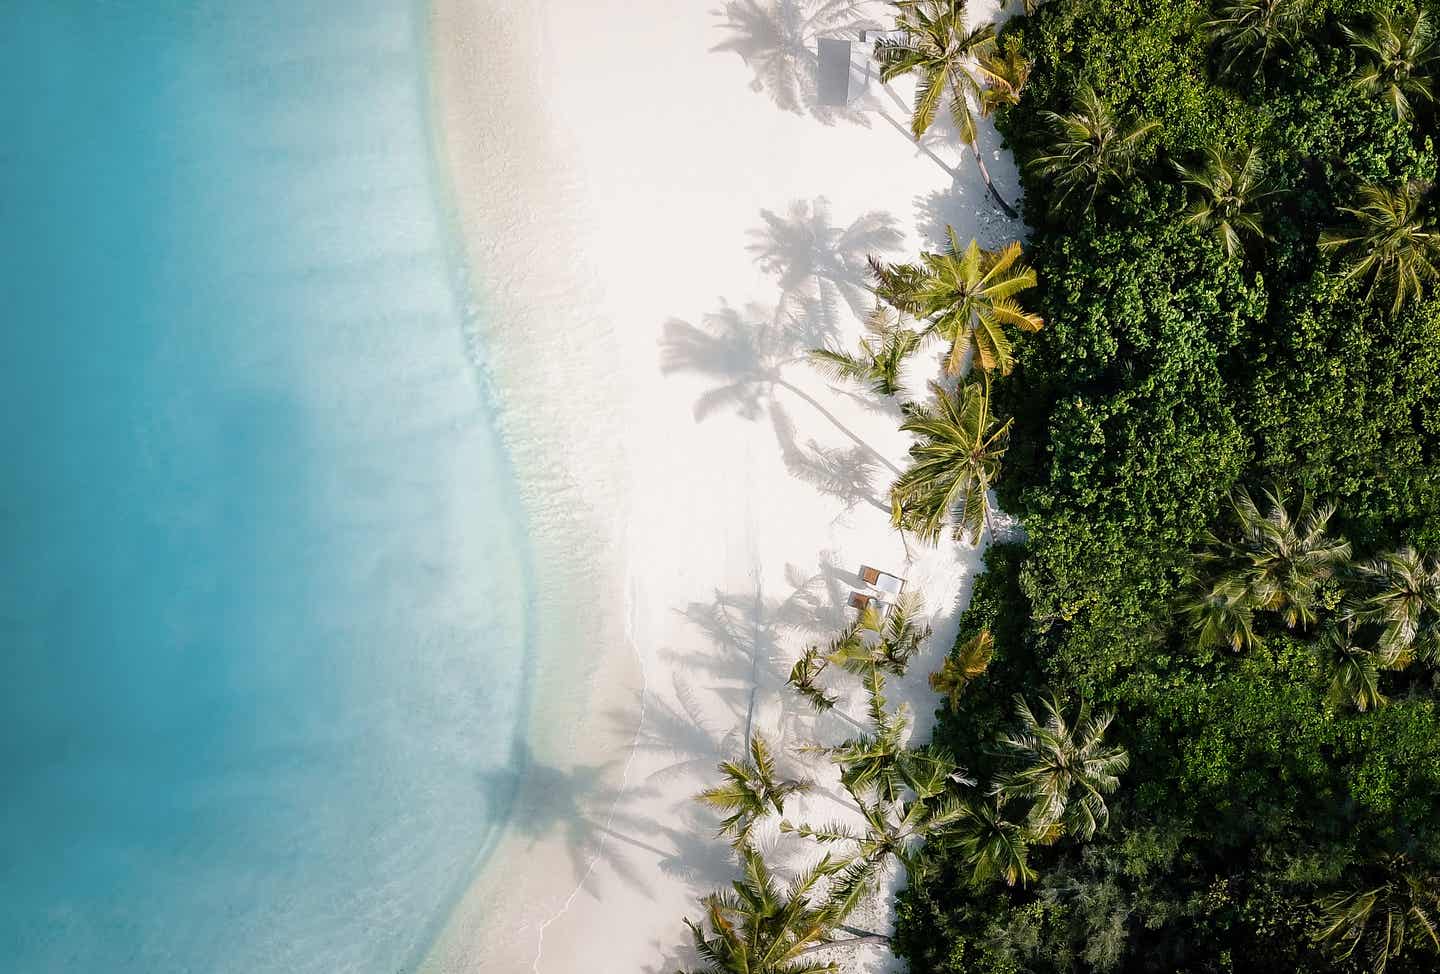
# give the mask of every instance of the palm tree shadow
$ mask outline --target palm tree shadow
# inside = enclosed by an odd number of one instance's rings
[[[972,167],[956,175],[948,187],[916,196],[913,200],[917,229],[925,247],[939,250],[948,245],[948,229],[953,227],[961,237],[974,237],[985,249],[997,249],[1015,238],[1016,224],[995,208],[978,173]]]
[[[665,323],[659,344],[661,374],[687,373],[718,380],[718,385],[702,394],[693,406],[694,419],[702,421],[724,407],[732,407],[741,418],[757,421],[767,408],[774,409],[777,389],[805,402],[872,459],[898,476],[900,471],[821,402],[785,377],[784,368],[801,361],[801,352],[817,343],[815,316],[807,313],[785,314],[782,308],[767,317],[755,304],[747,305],[744,314],[723,301],[720,309],[705,316],[702,328],[675,317]]]
[[[784,409],[777,403],[771,407],[771,419],[786,469],[795,478],[814,487],[820,494],[838,499],[844,504],[843,516],[865,503],[888,516],[892,508],[881,500],[874,488],[875,477],[880,467],[868,450],[859,447],[841,448],[825,448],[812,438],[800,443],[794,423]]]
[[[787,565],[785,583],[791,591],[782,598],[771,597],[758,577],[753,592],[729,593],[717,590],[710,602],[692,602],[681,614],[706,637],[710,649],[667,652],[678,670],[701,677],[725,710],[738,734],[730,739],[742,748],[754,729],[759,703],[777,701],[780,707],[774,724],[783,738],[793,709],[791,697],[781,691],[790,674],[785,644],[791,637],[812,635],[824,616],[824,574],[808,575],[795,565]]]
[[[725,756],[739,754],[743,749],[740,726],[732,721],[717,721],[716,715],[705,707],[694,684],[677,671],[672,674],[673,699],[653,692],[646,703],[644,722],[635,741],[636,747],[644,752],[663,757],[671,762],[648,775],[648,781],[661,782],[683,778],[703,781],[715,764]],[[610,715],[619,727],[627,727],[631,711],[621,708]],[[716,726],[721,722],[730,723],[725,727]]]
[[[861,30],[878,28],[878,23],[864,15],[864,0],[730,0],[713,13],[720,21],[718,28],[727,36],[710,49],[712,53],[736,53],[752,72],[751,90],[766,94],[779,109],[798,115],[807,115],[828,126],[844,121],[866,127],[871,123],[865,113],[855,108],[821,105],[818,100],[816,43],[821,36],[856,36]]]
[[[835,327],[842,299],[856,317],[864,318],[873,302],[868,284],[868,256],[891,253],[902,245],[904,237],[894,216],[883,211],[865,212],[844,227],[832,224],[828,200],[823,197],[792,202],[783,216],[770,210],[761,210],[763,225],[750,231],[751,243],[747,248],[764,271],[776,276],[784,297],[803,304],[814,301],[828,331]]]
[[[719,385],[702,395],[693,408],[696,421],[702,421],[720,409],[729,405],[744,419],[758,420],[775,383],[780,379],[781,367],[798,356],[799,344],[785,327],[756,304],[747,305],[742,311],[723,301],[719,309],[704,316],[701,327],[674,317],[664,324],[660,344],[660,366],[662,374],[689,373],[720,381]]]
[[[516,798],[506,828],[528,840],[530,847],[543,840],[558,839],[563,842],[575,883],[588,882],[593,892],[599,892],[595,866],[603,861],[611,873],[633,889],[650,893],[649,883],[619,852],[622,847],[641,850],[663,861],[676,855],[675,851],[656,844],[656,837],[666,833],[647,817],[626,807],[644,807],[645,787],[614,788],[610,783],[616,777],[622,759],[564,769],[537,762],[527,744],[521,743],[508,766],[478,773],[483,789],[515,788]]]

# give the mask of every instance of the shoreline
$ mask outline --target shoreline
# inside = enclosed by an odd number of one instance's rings
[[[541,180],[526,181],[518,171],[534,160],[492,153],[470,138],[480,117],[512,131],[521,119],[499,113],[509,99],[471,100],[469,93],[483,89],[474,73],[479,59],[490,61],[506,44],[467,45],[480,36],[508,36],[515,26],[497,12],[487,21],[479,8],[449,0],[431,0],[425,23],[430,53],[430,111],[440,183],[446,191],[466,265],[467,341],[484,351],[471,354],[478,379],[495,407],[499,435],[515,469],[534,560],[532,685],[526,751],[514,761],[518,779],[507,826],[484,857],[427,951],[421,970],[478,969],[470,948],[500,899],[513,899],[516,891],[499,877],[515,877],[517,861],[524,859],[531,875],[536,858],[558,858],[553,849],[538,856],[518,825],[557,798],[545,788],[550,776],[604,758],[617,742],[606,734],[597,713],[608,704],[621,705],[645,684],[624,625],[630,614],[606,611],[629,600],[623,541],[625,464],[593,455],[588,466],[561,442],[554,429],[574,420],[556,411],[575,404],[573,396],[553,394],[555,388],[573,392],[578,382],[600,389],[599,340],[584,358],[570,344],[576,330],[556,327],[538,337],[544,348],[500,334],[502,326],[534,325],[535,318],[509,285],[526,274],[505,256],[518,250],[513,230],[525,224],[526,193],[541,194],[548,188]],[[578,655],[589,663],[576,698],[565,671],[580,639],[607,652]],[[518,894],[541,913],[564,908],[548,883],[538,882]],[[519,957],[529,936],[540,937],[541,927],[516,929],[507,956]],[[493,195],[491,180],[508,182],[510,193]],[[600,498],[586,488],[587,482],[610,485]],[[537,230],[530,244],[556,243]],[[594,559],[575,558],[577,546],[588,548]],[[499,75],[521,84],[518,73],[502,71]],[[606,675],[612,679],[608,688],[591,682]],[[604,840],[585,834],[581,847]],[[568,797],[585,804],[594,797],[582,794]],[[535,415],[563,420],[548,424]],[[600,639],[591,627],[600,619]],[[563,354],[543,355],[564,345]],[[441,32],[455,40],[440,44]],[[565,363],[564,377],[554,365]]]
[[[421,971],[670,972],[698,897],[730,881],[729,852],[690,800],[741,742],[750,723],[778,742],[838,731],[799,709],[783,685],[791,658],[844,619],[843,604],[860,562],[900,568],[926,596],[936,638],[894,695],[917,710],[914,739],[925,740],[935,703],[924,677],[947,646],[981,552],[945,546],[909,559],[876,494],[909,445],[892,416],[827,383],[793,359],[822,333],[804,330],[801,319],[848,343],[857,332],[864,250],[899,254],[936,241],[936,215],[987,244],[1016,232],[988,203],[967,156],[940,144],[919,149],[878,120],[856,112],[839,119],[781,107],[748,63],[718,45],[728,36],[716,10],[672,10],[658,0],[636,30],[619,33],[603,11],[557,4],[517,11],[486,0],[432,0],[430,21],[437,156],[446,168],[482,316],[477,321],[500,408],[500,432],[521,479],[539,574],[537,662],[529,769],[509,829],[447,920]],[[825,250],[853,238],[856,251],[829,284]],[[886,970],[888,954],[872,950],[856,971]],[[997,179],[1014,178],[996,152]]]

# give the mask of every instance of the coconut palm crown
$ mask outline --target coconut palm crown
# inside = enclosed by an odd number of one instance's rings
[[[1440,227],[1425,214],[1423,186],[1412,182],[1393,189],[1374,185],[1361,188],[1357,206],[1340,208],[1353,219],[1349,225],[1324,231],[1319,240],[1320,250],[1339,252],[1347,265],[1343,276],[1348,280],[1370,279],[1370,294],[1383,287],[1393,292],[1392,312],[1397,312],[1409,301],[1420,296],[1428,283],[1440,278]]]
[[[1254,610],[1278,612],[1290,628],[1313,625],[1320,586],[1349,560],[1351,549],[1347,541],[1327,535],[1328,523],[1334,512],[1333,504],[1316,508],[1308,497],[1303,497],[1293,515],[1288,500],[1274,488],[1263,491],[1266,509],[1262,510],[1248,491],[1242,488],[1235,493],[1232,501],[1239,528],[1238,540],[1225,542],[1211,536],[1212,549],[1201,558],[1202,565],[1210,565],[1218,584],[1224,584]]]
[[[1019,44],[1007,43],[1004,47],[981,56],[978,63],[984,77],[984,90],[982,94],[982,112],[988,115],[1000,108],[1017,105],[1031,72],[1032,64],[1022,55]]]
[[[1202,25],[1215,44],[1222,74],[1262,76],[1266,66],[1276,55],[1297,40],[1311,0],[1225,0],[1217,6],[1214,17]]]
[[[1334,625],[1327,628],[1316,645],[1316,651],[1329,677],[1327,698],[1332,707],[1353,706],[1357,711],[1364,712],[1381,708],[1388,702],[1379,685],[1379,671],[1385,668],[1396,668],[1400,658],[1384,654],[1375,646],[1366,644],[1359,639],[1356,627],[1349,625]]]
[[[1256,204],[1272,192],[1264,183],[1264,167],[1258,152],[1253,148],[1226,155],[1213,147],[1207,153],[1203,167],[1191,168],[1175,163],[1185,185],[1191,188],[1192,202],[1187,214],[1187,222],[1213,234],[1228,257],[1235,257],[1243,252],[1245,238],[1260,240],[1265,238],[1261,214]]]
[[[971,870],[970,883],[978,886],[998,879],[1011,886],[1027,884],[1037,877],[1035,871],[1028,863],[1029,844],[1036,838],[1030,827],[1006,814],[1007,800],[1002,794],[964,801],[964,811],[953,830],[953,841]]]
[[[1146,135],[1160,125],[1159,121],[1143,120],[1122,128],[1111,109],[1089,84],[1084,84],[1077,90],[1073,111],[1064,114],[1048,111],[1042,114],[1052,128],[1048,152],[1032,160],[1030,164],[1037,172],[1049,178],[1060,191],[1054,203],[1059,210],[1074,200],[1083,200],[1085,209],[1091,208],[1102,190],[1112,184],[1118,184],[1132,172],[1135,159]]]
[[[689,974],[836,974],[838,967],[832,962],[823,962],[810,956],[816,951],[849,943],[848,939],[835,939],[833,935],[868,892],[867,876],[849,868],[850,863],[827,856],[786,885],[778,882],[756,849],[746,846],[741,851],[742,878],[732,883],[732,890],[713,894],[701,901],[706,911],[701,925],[686,919],[696,951],[704,965]],[[856,939],[866,942],[882,938],[869,936]]]
[[[718,767],[724,779],[723,783],[703,791],[696,796],[697,801],[712,809],[726,814],[717,833],[722,837],[730,837],[737,848],[746,845],[756,824],[772,813],[783,815],[785,802],[790,796],[810,789],[808,782],[779,779],[768,743],[757,733],[751,738],[748,761],[723,761]]]
[[[1409,15],[1403,15],[1393,10],[1381,10],[1367,29],[1356,30],[1346,24],[1341,27],[1357,54],[1357,71],[1353,84],[1367,93],[1380,95],[1391,107],[1398,122],[1413,117],[1417,107],[1432,105],[1435,100],[1435,74],[1440,65],[1440,48],[1435,27],[1424,7],[1418,6]]]
[[[867,691],[883,692],[883,682],[872,688],[867,680],[873,671],[903,677],[910,662],[933,632],[921,619],[923,600],[917,593],[905,593],[900,596],[883,617],[872,605],[863,609],[855,620],[824,647],[810,645],[792,667],[788,683],[819,712],[834,710],[839,698],[823,684],[822,677],[832,667],[836,667],[866,682]],[[855,726],[866,726],[842,713]]]
[[[1129,756],[1123,748],[1108,745],[1104,738],[1114,716],[1108,713],[1092,714],[1089,704],[1082,700],[1073,727],[1065,718],[1060,705],[1052,695],[1042,699],[1043,722],[1038,719],[1022,696],[1015,696],[1017,727],[998,738],[999,751],[1010,757],[1017,767],[997,777],[991,792],[1009,799],[1031,802],[1027,824],[1040,835],[1056,827],[1081,839],[1088,839],[1108,824],[1109,815],[1105,797],[1119,788],[1119,775],[1129,767]]]
[[[922,252],[919,263],[887,264],[878,260],[871,260],[876,296],[901,312],[929,323],[924,335],[937,334],[951,343],[945,361],[948,373],[959,374],[968,350],[982,369],[1008,374],[1014,366],[1013,345],[1007,329],[1013,327],[1032,332],[1043,327],[1043,318],[1022,308],[1015,296],[1037,285],[1036,273],[1024,263],[1018,240],[997,251],[983,250],[975,239],[962,249],[953,229],[947,227],[949,246],[943,253]]]
[[[1350,610],[1356,619],[1382,627],[1378,645],[1385,656],[1396,659],[1412,656],[1431,662],[1440,661],[1440,560],[1405,546],[1394,552],[1384,554],[1355,566],[1355,572],[1363,593]]]
[[[993,657],[994,649],[993,637],[988,629],[984,629],[956,649],[943,661],[941,669],[928,675],[931,689],[946,696],[951,712],[957,711],[961,697],[968,686],[984,674]]]
[[[1393,856],[1379,865],[1372,877],[1354,889],[1330,894],[1317,902],[1319,921],[1314,933],[1315,940],[1336,960],[1347,960],[1359,950],[1371,974],[1384,974],[1390,960],[1398,956],[1408,947],[1431,954],[1440,953],[1440,875],[1427,874],[1413,866],[1402,856]]]
[[[932,384],[933,406],[915,406],[900,428],[917,437],[909,452],[912,462],[891,487],[894,526],[911,531],[923,541],[937,543],[948,520],[954,539],[977,543],[990,518],[989,490],[998,478],[1012,420],[1000,422],[991,414],[988,388],[974,381],[962,385],[953,393]]]
[[[902,372],[906,359],[921,343],[921,335],[915,331],[901,326],[897,317],[885,308],[876,308],[866,321],[865,335],[861,337],[857,352],[852,353],[828,347],[810,350],[809,356],[812,364],[830,378],[866,386],[875,395],[883,397],[898,397],[904,393]]]
[[[1202,579],[1192,571],[1188,573],[1177,608],[1192,626],[1199,648],[1224,647],[1237,652],[1254,646],[1258,641],[1254,628],[1254,608],[1244,581],[1234,576],[1222,576],[1213,580]]]

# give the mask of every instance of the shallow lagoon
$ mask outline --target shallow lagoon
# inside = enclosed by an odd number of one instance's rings
[[[0,11],[6,142],[0,152],[6,382],[0,389],[3,662],[0,666],[0,952],[14,971],[373,971],[388,974],[412,965],[503,823],[526,699],[528,568],[522,518],[486,395],[442,181],[431,158],[423,4],[368,1],[11,0]]]

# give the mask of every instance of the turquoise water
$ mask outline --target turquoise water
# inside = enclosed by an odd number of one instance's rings
[[[0,956],[10,972],[394,972],[411,968],[502,824],[513,782],[509,764],[526,704],[527,558],[513,483],[496,435],[464,313],[468,301],[430,142],[424,4],[396,0],[8,0],[0,5],[0,199],[4,382],[0,384],[0,634]]]

